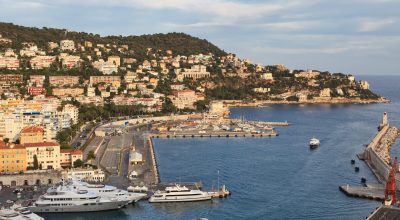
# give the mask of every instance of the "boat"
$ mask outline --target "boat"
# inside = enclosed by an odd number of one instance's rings
[[[143,193],[129,193],[129,192],[125,190],[119,189],[113,186],[101,184],[92,184],[79,180],[74,180],[69,183],[73,186],[81,190],[86,190],[89,192],[97,193],[100,197],[111,199],[115,198],[119,200],[124,200],[128,202],[129,204],[140,200],[147,196],[147,194]]]
[[[309,144],[311,149],[312,148],[313,149],[318,147],[320,144],[320,140],[316,138],[312,137],[314,138],[311,138]]]
[[[80,189],[71,185],[61,185],[57,187],[50,187],[45,194],[41,196],[35,201],[30,202],[27,207],[30,211],[42,213],[47,212],[88,212],[99,211],[112,210],[119,209],[126,206],[129,203],[125,200],[120,200],[116,198],[105,198],[101,197],[98,193],[90,192],[87,190]]]
[[[27,208],[25,207],[20,206],[22,205],[12,204],[14,205],[4,208],[0,209],[0,219],[3,220],[25,220],[29,219],[30,220],[43,220],[45,219],[36,214],[32,212]]]
[[[175,186],[166,187],[164,191],[159,191],[161,190],[156,191],[153,196],[150,197],[149,202],[152,203],[173,202],[189,202],[198,201],[211,200],[212,196],[208,193],[197,189],[195,190],[191,190],[189,189],[185,186],[181,186],[178,184],[173,185]]]

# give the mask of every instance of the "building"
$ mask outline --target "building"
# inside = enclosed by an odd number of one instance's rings
[[[32,69],[38,69],[49,68],[51,64],[55,61],[55,56],[38,56],[34,57],[30,60],[30,64]]]
[[[31,86],[29,87],[28,88],[28,94],[31,95],[35,96],[40,95],[45,95],[46,93],[46,88],[42,87],[35,87]]]
[[[103,60],[99,61],[93,62],[93,67],[97,69],[105,75],[108,75],[119,72],[118,71],[118,66],[112,63],[105,62]]]
[[[271,81],[272,83],[273,79],[274,81],[272,73],[263,73],[261,76],[261,78],[262,80]]]
[[[305,71],[295,74],[295,77],[313,78],[314,78],[320,75],[320,72],[311,70],[306,70],[308,71]]]
[[[192,69],[184,69],[184,71],[180,71],[180,69],[179,68],[176,72],[178,81],[183,81],[184,78],[190,78],[196,80],[198,79],[210,77],[210,73],[206,71],[206,66],[202,65],[194,65],[190,68]]]
[[[107,60],[108,63],[111,64],[115,65],[115,66],[119,67],[121,63],[121,60],[119,56],[109,56]]]
[[[61,149],[60,152],[60,163],[61,167],[65,168],[66,167],[73,167],[75,161],[79,160],[83,161],[83,153],[81,150],[77,149]]]
[[[84,88],[53,88],[53,95],[61,97],[64,96],[69,96],[74,97],[85,94],[84,93]]]
[[[138,76],[139,75],[135,72],[128,71],[125,75],[124,78],[125,82],[130,83],[135,81],[136,79],[137,81]]]
[[[16,144],[11,144],[0,141],[0,172],[3,173],[20,172],[25,171],[27,167],[26,164],[26,149],[22,145]]]
[[[29,83],[30,85],[39,86],[43,85],[45,80],[45,75],[30,75]]]
[[[78,85],[79,83],[79,76],[68,76],[64,75],[66,76],[49,76],[49,81],[50,85],[54,87],[67,86],[71,86]]]
[[[325,88],[321,90],[320,93],[320,97],[331,97],[330,92],[331,94],[331,89],[329,88]]]
[[[63,50],[68,50],[73,51],[75,50],[75,46],[74,41],[70,40],[61,40],[60,43],[60,49]]]
[[[99,182],[103,182],[105,179],[105,173],[100,169],[81,169],[73,168],[75,169],[72,169],[64,170],[62,173],[63,180],[64,179],[71,181],[75,179],[76,180],[92,181]]]
[[[26,127],[36,125],[40,125],[44,130],[44,139],[47,141],[54,139],[58,131],[71,126],[71,119],[70,115],[57,109],[61,106],[61,100],[54,98],[48,98],[42,99],[33,98],[35,99],[30,101],[26,100],[0,100],[0,135],[4,138],[8,138],[12,141],[16,141],[19,137],[20,131]]]
[[[44,131],[42,127],[37,125],[32,125],[34,126],[28,126],[21,130],[20,135],[20,142],[21,144],[32,143],[40,143],[44,141],[44,139],[43,137]]]
[[[88,41],[85,41],[84,44],[85,47],[89,48],[93,47],[93,46],[92,42]]]
[[[23,81],[23,75],[21,74],[0,74],[0,83],[11,83],[9,84],[16,83],[22,83]]]
[[[107,85],[113,85],[115,87],[120,87],[121,81],[121,80],[120,76],[90,76],[90,85],[97,85],[95,84],[103,83]]]
[[[29,50],[21,49],[19,54],[20,54],[21,57],[32,57],[36,56],[36,52],[31,50]]]
[[[39,165],[39,169],[59,169],[61,168],[60,163],[60,146],[58,143],[52,142],[43,142],[39,143],[29,143],[22,145],[26,148],[27,162],[27,166],[30,167],[34,167],[34,160],[35,154]]]
[[[369,84],[368,81],[364,80],[362,80],[361,79],[360,84],[361,89],[366,90],[370,89],[369,88]]]
[[[68,69],[79,67],[80,61],[80,56],[76,56],[68,55],[66,56],[60,57],[62,63],[62,67]]]
[[[253,91],[257,93],[266,93],[270,92],[270,88],[258,87],[259,88],[254,88]]]
[[[14,57],[8,57],[6,56],[4,57],[0,55],[0,69],[6,69],[15,70],[19,69],[19,67],[20,63],[18,58]]]
[[[47,43],[48,49],[52,50],[59,47],[58,43],[54,42],[49,42]]]
[[[73,123],[73,124],[77,124],[78,123],[79,113],[79,109],[75,106],[71,104],[66,104],[63,108],[63,110],[62,110],[64,113],[69,115]]]
[[[142,154],[136,151],[134,151],[130,153],[129,157],[129,161],[130,165],[143,165],[145,161],[144,160]]]
[[[196,95],[195,91],[191,90],[177,90],[179,91],[174,91],[172,96],[169,96],[169,97],[174,105],[179,109],[186,109],[184,108],[190,109],[194,109],[194,104],[198,99],[197,95]]]
[[[86,96],[91,97],[92,97],[96,96],[95,92],[95,88],[90,86],[87,88],[87,92]]]

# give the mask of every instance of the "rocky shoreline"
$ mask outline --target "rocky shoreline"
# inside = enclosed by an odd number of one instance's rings
[[[371,99],[362,99],[356,98],[358,99],[338,98],[333,98],[331,99],[317,100],[295,101],[288,101],[286,100],[282,101],[262,100],[252,101],[252,102],[240,100],[222,100],[227,107],[258,107],[267,105],[282,104],[291,104],[295,105],[304,104],[361,104],[384,103],[390,103],[390,100],[386,99],[387,98]]]

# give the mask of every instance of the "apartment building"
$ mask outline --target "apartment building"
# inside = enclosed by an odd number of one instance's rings
[[[49,68],[51,64],[55,61],[55,56],[38,56],[34,57],[30,60],[30,64],[32,69],[38,69]]]
[[[83,95],[84,93],[84,88],[53,88],[53,95],[61,97],[66,96],[77,97],[75,96]]]
[[[60,43],[60,49],[64,51],[65,50],[74,51],[75,49],[75,45],[74,41],[70,40],[61,40]]]
[[[91,85],[95,85],[101,83],[108,84],[106,85],[111,85],[115,87],[120,87],[121,81],[121,80],[120,76],[90,76],[90,83]]]
[[[79,76],[69,76],[63,75],[65,76],[49,76],[49,81],[50,85],[54,87],[67,86],[71,86],[78,85],[79,83]]]
[[[4,57],[0,55],[0,69],[6,69],[15,70],[19,69],[20,62],[19,62],[18,58],[14,57],[10,57],[4,56]]]
[[[60,146],[58,143],[52,142],[43,142],[39,143],[28,143],[23,145],[26,149],[27,166],[30,167],[34,167],[34,160],[35,154],[39,164],[39,169],[45,170],[48,169],[59,169],[61,168],[60,161],[61,157],[60,152]]]
[[[0,172],[12,173],[13,172],[20,172],[25,171],[27,167],[26,164],[26,150],[24,146],[18,144],[14,144],[6,143],[2,141],[0,141]]]

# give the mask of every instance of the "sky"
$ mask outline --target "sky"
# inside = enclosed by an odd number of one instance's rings
[[[182,32],[210,41],[226,51],[237,54],[241,58],[248,58],[254,62],[266,65],[283,64],[292,69],[315,69],[323,71],[349,73],[357,75],[386,75],[393,74],[400,75],[400,0],[242,0],[76,0],[0,0],[0,21],[26,26],[65,28],[75,31],[82,31],[96,33],[102,35],[137,35],[157,33]]]

